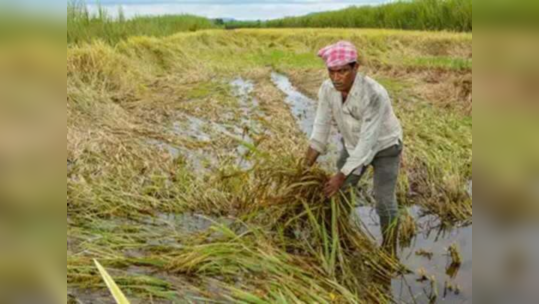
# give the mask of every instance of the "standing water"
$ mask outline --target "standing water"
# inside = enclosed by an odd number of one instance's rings
[[[237,143],[237,147],[228,156],[235,159],[237,166],[243,169],[249,169],[253,166],[248,157],[250,149],[254,144],[252,136],[261,134],[265,131],[258,119],[265,118],[265,115],[259,106],[258,100],[251,95],[254,89],[254,84],[250,81],[240,78],[236,78],[229,83],[233,94],[237,98],[238,102],[239,113],[223,113],[224,116],[237,118],[237,122],[230,124],[224,124],[219,122],[192,116],[182,113],[178,113],[178,118],[171,128],[171,132],[178,137],[186,137],[198,143],[205,144],[209,146],[224,135],[229,138],[234,139]],[[185,158],[191,167],[198,172],[211,172],[219,165],[218,156],[210,149],[176,146],[157,140],[147,140],[148,144],[158,147],[163,150],[176,159],[181,156]]]
[[[309,137],[311,134],[313,129],[316,112],[316,102],[300,92],[294,87],[286,76],[276,73],[272,73],[271,77],[273,82],[286,96],[285,101],[288,105],[292,114],[295,118],[300,129]],[[339,155],[339,151],[343,148],[341,141],[342,138],[336,129],[336,124],[332,128],[328,145],[328,153],[320,158],[319,161],[325,169],[329,169],[333,167],[337,160]]]
[[[287,95],[285,102],[288,104],[293,115],[296,119],[301,129],[304,133],[309,134],[312,132],[316,111],[315,104],[312,99],[309,98],[297,91],[286,76],[272,72],[272,80],[277,87],[284,93]]]

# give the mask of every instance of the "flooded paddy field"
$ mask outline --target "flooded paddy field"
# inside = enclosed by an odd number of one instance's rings
[[[471,74],[471,35],[365,31],[307,31],[295,33],[282,30],[241,31],[182,34],[163,39],[135,37],[113,48],[99,43],[68,48],[67,275],[69,303],[114,303],[92,262],[96,259],[103,264],[133,303],[472,303],[472,211],[471,178],[472,152],[471,91],[466,95],[466,82]],[[404,125],[406,147],[398,193],[402,219],[399,259],[390,257],[378,248],[381,240],[369,177],[361,182],[351,217],[345,216],[341,201],[326,202],[320,188],[333,170],[341,146],[339,134],[333,129],[330,151],[311,171],[299,166],[308,144],[316,109],[318,87],[327,76],[315,53],[317,48],[338,38],[348,38],[364,48],[362,72],[381,82],[389,90],[397,114]],[[423,65],[423,61],[414,66],[403,65],[401,59],[409,56],[451,58],[470,61],[469,69]]]

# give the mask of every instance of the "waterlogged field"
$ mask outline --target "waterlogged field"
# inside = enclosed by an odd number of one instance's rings
[[[445,301],[451,303],[472,302],[472,200],[471,196],[472,152],[472,34],[461,34],[376,30],[218,30],[179,34],[165,38],[133,37],[112,46],[99,41],[67,47],[67,290],[71,303],[114,303],[93,261],[98,259],[133,303],[372,303]],[[400,260],[393,259],[377,248],[381,238],[374,210],[369,177],[364,180],[355,202],[327,201],[322,197],[322,185],[332,172],[339,145],[337,132],[330,152],[314,169],[305,171],[299,164],[307,147],[319,85],[327,78],[322,62],[315,55],[319,48],[341,39],[353,40],[362,55],[362,72],[381,82],[390,91],[397,116],[401,119],[405,132],[405,153],[398,193],[402,213]],[[343,207],[351,204],[353,216],[344,216]]]

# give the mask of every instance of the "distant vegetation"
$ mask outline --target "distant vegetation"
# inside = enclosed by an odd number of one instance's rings
[[[340,11],[316,13],[301,17],[292,17],[264,22],[246,22],[236,21],[227,23],[226,28],[239,28],[243,27],[252,28],[262,27],[273,28],[310,28],[314,27],[329,28],[333,27],[340,28],[384,28],[418,30],[442,30],[468,32],[472,32],[472,0],[415,0],[411,1],[401,1],[394,3],[376,6],[351,7]]]
[[[422,0],[404,1],[377,6],[351,7],[340,11],[316,13],[301,17],[295,17],[266,21],[242,21],[217,19],[213,20],[192,15],[140,16],[133,18],[127,19],[121,8],[116,17],[112,17],[104,8],[100,7],[96,13],[91,14],[83,1],[73,0],[68,3],[67,12],[67,44],[74,44],[99,39],[110,44],[114,44],[131,36],[148,36],[157,37],[168,36],[178,32],[203,30],[208,29],[263,28],[383,28],[417,30],[442,30],[462,32],[472,32],[472,0]]]
[[[83,1],[69,1],[67,9],[67,44],[74,43],[88,42],[95,39],[100,39],[111,44],[115,44],[119,41],[131,36],[152,36],[156,37],[167,36],[178,32],[187,31],[194,31],[204,29],[218,28],[219,26],[210,20],[206,18],[189,15],[173,15],[153,17],[137,17],[130,19],[126,19],[121,8],[117,18],[113,18],[104,8],[100,8],[96,14],[91,14]]]

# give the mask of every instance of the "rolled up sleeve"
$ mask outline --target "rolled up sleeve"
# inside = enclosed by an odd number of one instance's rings
[[[341,170],[341,172],[347,176],[351,174],[357,169],[363,166],[370,164],[377,152],[376,150],[376,146],[383,123],[384,114],[390,109],[390,101],[386,91],[384,92],[373,98],[372,97],[371,103],[367,106],[365,115],[363,117],[360,135],[358,143],[356,147],[352,152]]]
[[[316,114],[312,133],[310,139],[310,147],[318,152],[322,154],[326,153],[327,144],[331,128],[332,117],[330,101],[327,97],[324,86],[322,86],[319,91],[318,98],[319,100]]]

